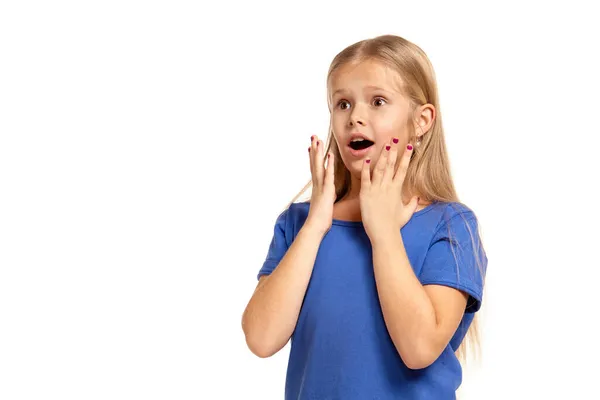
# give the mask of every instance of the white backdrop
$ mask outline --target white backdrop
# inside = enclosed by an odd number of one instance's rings
[[[270,359],[258,359],[246,347],[240,321],[268,248],[277,214],[310,178],[306,149],[312,134],[326,136],[328,114],[325,98],[325,76],[332,56],[353,42],[386,33],[401,35],[422,47],[435,66],[454,177],[461,199],[479,215],[489,260],[487,284],[482,312],[483,360],[466,368],[461,399],[590,398],[597,396],[598,327],[596,323],[599,269],[596,197],[598,165],[598,22],[587,2],[571,1],[560,7],[543,2],[383,2],[289,3],[164,1],[44,2],[3,2],[0,6],[0,399],[282,399],[289,346]]]

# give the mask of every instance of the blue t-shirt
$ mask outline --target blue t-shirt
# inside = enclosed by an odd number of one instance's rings
[[[462,381],[462,369],[455,352],[463,339],[475,313],[481,306],[487,259],[479,238],[476,217],[470,209],[460,203],[435,202],[427,207],[414,213],[408,223],[400,230],[408,257],[415,273],[422,284],[445,285],[459,289],[470,295],[462,322],[453,338],[437,360],[427,368],[412,370],[405,366],[388,333],[381,309],[374,277],[371,243],[361,222],[333,220],[332,227],[322,240],[295,330],[292,335],[285,389],[285,399],[369,400],[374,399],[427,399],[438,400],[455,399],[455,393]],[[266,259],[257,276],[270,274],[282,259],[308,215],[309,202],[293,204],[278,216]],[[477,266],[469,229],[472,233],[480,260],[480,267]]]

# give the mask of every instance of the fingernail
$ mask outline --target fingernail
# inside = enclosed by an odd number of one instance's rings
[[[308,148],[308,152],[310,152],[311,148],[309,146]]]
[[[367,159],[366,162],[368,164],[372,161],[369,159]]]
[[[391,146],[388,145],[384,148],[388,151],[389,151],[391,147]]]
[[[393,138],[393,143],[396,143],[394,144],[398,143],[399,139],[397,138]]]
[[[314,141],[314,136],[315,135],[311,136],[311,142]]]
[[[407,144],[407,149],[410,150],[414,149],[413,148],[413,146],[409,144],[408,146]]]

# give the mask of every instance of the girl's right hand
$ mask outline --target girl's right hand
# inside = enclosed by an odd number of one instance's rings
[[[309,152],[312,181],[312,193],[310,203],[309,213],[305,225],[315,230],[324,236],[332,225],[333,207],[336,197],[334,182],[334,155],[329,151],[328,156],[327,167],[325,167],[323,159],[324,155],[324,144],[315,136],[311,136],[311,145],[308,150]]]

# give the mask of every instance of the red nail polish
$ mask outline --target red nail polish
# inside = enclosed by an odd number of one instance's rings
[[[395,138],[393,138],[393,143],[396,143],[394,144],[398,143],[399,139]]]
[[[388,145],[384,148],[388,151],[389,151],[391,147],[391,146]]]
[[[372,161],[369,159],[367,159],[366,162],[368,164]]]
[[[407,149],[410,150],[414,149],[413,148],[413,146],[409,144],[408,146],[407,144]]]

